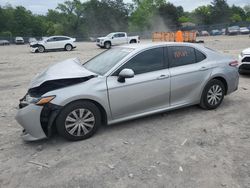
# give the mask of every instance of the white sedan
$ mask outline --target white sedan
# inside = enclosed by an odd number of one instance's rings
[[[70,51],[74,48],[76,48],[76,47],[75,43],[74,43],[76,39],[75,38],[71,38],[66,36],[53,36],[46,38],[40,41],[31,43],[30,45],[31,49],[31,52],[39,52],[41,53],[45,51],[58,50],[63,50]]]

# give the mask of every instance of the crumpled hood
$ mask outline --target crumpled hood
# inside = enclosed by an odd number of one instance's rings
[[[51,66],[41,73],[35,76],[35,77],[30,83],[29,88],[34,88],[40,86],[42,83],[53,80],[65,79],[74,78],[78,78],[87,77],[93,75],[97,75],[94,73],[89,71],[83,67],[79,59],[75,58],[71,58],[73,59],[70,59],[63,61]]]

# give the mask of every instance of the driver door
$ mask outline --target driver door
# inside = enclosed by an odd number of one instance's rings
[[[128,61],[111,76],[107,77],[107,83],[110,105],[112,115],[113,119],[117,119],[130,116],[148,112],[150,111],[168,107],[169,106],[170,90],[170,84],[169,71],[164,56],[164,47],[157,47],[159,48],[150,49],[142,52],[137,55]],[[119,72],[125,68],[131,69],[135,72],[135,76],[132,78],[127,78],[123,84],[117,81]]]
[[[56,49],[57,47],[58,41],[57,43],[57,38],[55,37],[54,37],[47,39],[47,40],[45,44],[45,48],[48,49]]]

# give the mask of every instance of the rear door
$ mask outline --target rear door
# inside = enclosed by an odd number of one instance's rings
[[[188,46],[169,46],[168,49],[168,54],[170,66],[171,86],[171,96],[170,100],[171,106],[180,105],[184,105],[186,104],[199,102],[201,93],[203,89],[204,84],[208,80],[210,76],[211,70],[207,63],[206,55],[200,51],[192,47]]]
[[[125,33],[116,33],[113,37],[112,43],[114,44],[112,45],[117,45],[126,43],[127,41],[127,39]]]
[[[131,59],[127,62],[112,75],[107,78],[107,85],[108,89],[110,106],[112,114],[113,119],[117,119],[126,117],[158,109],[167,107],[169,106],[170,88],[169,70],[168,69],[164,57],[164,47],[157,47],[159,48],[150,49],[142,52],[138,54]],[[125,68],[132,69],[135,73],[135,77],[126,79],[125,83],[121,83],[117,81],[119,72]]]

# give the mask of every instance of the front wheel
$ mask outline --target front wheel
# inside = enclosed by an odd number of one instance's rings
[[[220,106],[224,98],[225,92],[225,87],[223,83],[219,80],[215,79],[209,82],[204,89],[201,99],[200,106],[205,109],[210,110],[215,109]]]
[[[106,49],[110,49],[111,47],[111,43],[110,42],[106,42],[105,41],[104,46]]]
[[[43,53],[45,50],[46,49],[42,46],[38,46],[38,49],[37,49],[39,53]]]
[[[59,114],[56,120],[56,126],[59,134],[63,137],[68,140],[75,141],[86,139],[92,136],[97,130],[101,123],[101,115],[100,111],[96,106],[96,105],[90,102],[86,101],[77,101],[72,103],[71,103],[64,108],[62,110]]]

